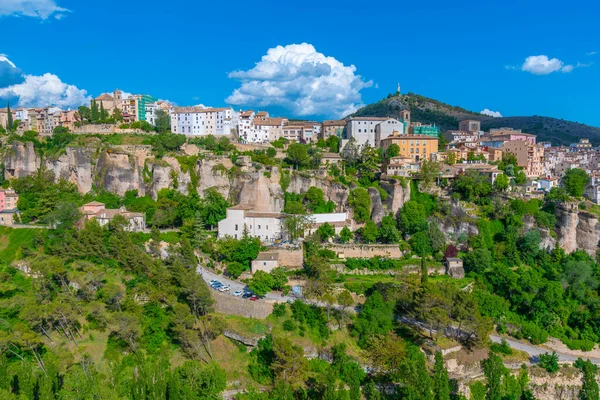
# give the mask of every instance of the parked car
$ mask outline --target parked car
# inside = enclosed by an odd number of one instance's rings
[[[258,296],[254,295],[253,294],[250,298],[251,301],[257,301],[259,299]]]
[[[237,297],[242,295],[244,293],[240,290],[238,290],[234,292],[233,295],[234,296],[236,296]]]
[[[217,283],[219,283],[219,281],[215,279],[212,279],[210,282],[211,285]]]
[[[216,283],[216,284],[210,286],[214,289],[217,290],[218,290],[224,285],[220,283]]]
[[[226,286],[221,286],[218,290],[221,292],[225,292],[230,290],[230,286],[228,285],[224,285]]]
[[[250,292],[244,292],[242,297],[245,298],[250,298],[253,294]]]

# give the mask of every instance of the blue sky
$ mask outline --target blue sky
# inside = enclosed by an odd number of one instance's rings
[[[470,1],[381,1],[377,2],[309,0],[298,2],[266,1],[146,1],[0,0],[0,26],[7,35],[0,47],[0,98],[10,98],[12,104],[37,105],[50,101],[66,108],[117,87],[130,93],[146,93],[184,105],[203,104],[213,106],[230,104],[237,108],[261,108],[281,115],[324,118],[337,117],[358,106],[374,102],[394,91],[399,80],[403,92],[414,92],[477,111],[488,109],[506,116],[545,115],[600,126],[600,35],[596,28],[600,7],[597,1]]]

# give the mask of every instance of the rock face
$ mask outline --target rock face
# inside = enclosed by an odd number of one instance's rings
[[[523,219],[524,225],[524,231],[527,232],[531,230],[536,229],[540,232],[541,241],[540,246],[540,250],[550,251],[556,248],[556,239],[550,233],[550,229],[538,227],[536,223],[535,218],[531,216],[525,215]]]
[[[39,170],[41,159],[36,153],[32,142],[23,143],[19,142],[10,147],[5,157],[4,163],[5,163],[5,179],[20,178],[35,174]]]
[[[436,219],[432,222],[437,224],[446,237],[446,241],[450,243],[456,243],[461,235],[471,236],[479,234],[479,232],[476,221],[469,218],[459,219],[451,217],[447,217],[442,219]]]
[[[596,215],[579,209],[577,204],[568,203],[561,204],[556,207],[555,213],[557,221],[556,230],[559,244],[565,252],[570,253],[578,249],[584,250],[591,255],[595,256],[600,240],[600,224]]]
[[[348,198],[351,190],[345,186],[327,179],[327,175],[325,171],[313,172],[296,172],[294,171],[290,173],[290,183],[287,189],[288,192],[292,193],[301,194],[307,192],[311,186],[313,186],[323,190],[326,201],[330,200],[338,205],[338,211],[347,211],[348,203]]]
[[[323,190],[326,201],[332,200],[338,207],[337,212],[352,211],[347,203],[352,189],[339,183],[334,182],[330,179],[325,171],[314,172],[292,172],[290,175],[290,183],[287,189],[288,192],[299,194],[307,192],[312,185]],[[382,201],[381,195],[377,189],[373,188],[369,188],[369,194],[371,198],[371,211],[373,220],[378,223],[381,222],[381,218],[389,213],[396,215],[398,211],[410,198],[410,186],[404,187],[399,182],[381,181],[381,186],[388,194],[387,200]]]

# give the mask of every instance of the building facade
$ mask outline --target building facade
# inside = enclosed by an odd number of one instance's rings
[[[375,130],[377,125],[382,122],[388,120],[388,118],[372,117],[352,117],[347,119],[346,134],[346,139],[354,139],[356,144],[359,147],[367,146],[375,147]]]
[[[431,159],[431,155],[438,152],[438,138],[436,137],[425,135],[402,135],[395,131],[394,134],[382,140],[381,141],[381,147],[385,153],[388,147],[393,144],[397,144],[400,150],[399,154],[400,156],[409,157],[414,160],[418,161]]]

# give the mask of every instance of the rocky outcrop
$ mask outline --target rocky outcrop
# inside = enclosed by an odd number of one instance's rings
[[[600,240],[600,224],[596,215],[586,211],[578,209],[578,205],[573,203],[564,203],[557,206],[555,211],[555,215],[557,220],[556,231],[559,245],[568,253],[572,252],[579,249],[584,250],[591,255],[595,256]]]
[[[287,189],[288,192],[292,193],[301,194],[306,192],[313,186],[323,190],[326,201],[332,200],[338,207],[338,211],[347,211],[348,205],[348,198],[350,194],[350,189],[345,186],[328,179],[327,173],[324,171],[313,172],[315,171],[305,172],[298,172],[294,171],[290,173],[290,183]]]
[[[4,159],[5,169],[5,179],[20,178],[35,174],[41,166],[41,159],[37,154],[34,148],[34,144],[31,142],[21,143],[23,142],[18,142],[9,147]]]
[[[241,179],[237,182],[237,186],[242,188],[239,192],[239,199],[236,203],[253,207],[255,211],[266,212],[282,212],[284,205],[284,195],[279,182],[280,175],[277,168],[273,168],[270,174],[261,171],[250,173],[245,175],[245,179]]]
[[[91,148],[73,148],[69,147],[64,154],[54,160],[50,159],[45,161],[45,167],[52,172],[57,179],[64,179],[76,185],[82,193],[87,193],[92,189],[93,181],[92,158],[95,149]]]
[[[411,190],[409,185],[405,183],[404,185],[400,182],[396,180],[382,180],[380,183],[381,188],[385,190],[388,194],[388,198],[385,202],[388,212],[392,212],[395,216],[399,209],[402,208],[405,203],[410,200]]]
[[[541,241],[539,246],[541,250],[550,251],[556,248],[556,238],[552,236],[549,229],[539,227],[536,222],[534,217],[527,215],[523,216],[524,228],[524,233],[535,229],[539,231],[540,235]]]
[[[444,218],[435,218],[433,222],[438,225],[440,229],[444,234],[448,243],[456,243],[461,236],[471,236],[479,234],[479,230],[477,226],[476,220],[469,218],[457,218],[451,216]]]
[[[381,196],[379,192],[376,188],[369,188],[368,190],[371,201],[371,219],[376,223],[380,223],[385,215],[385,211],[382,203]]]

